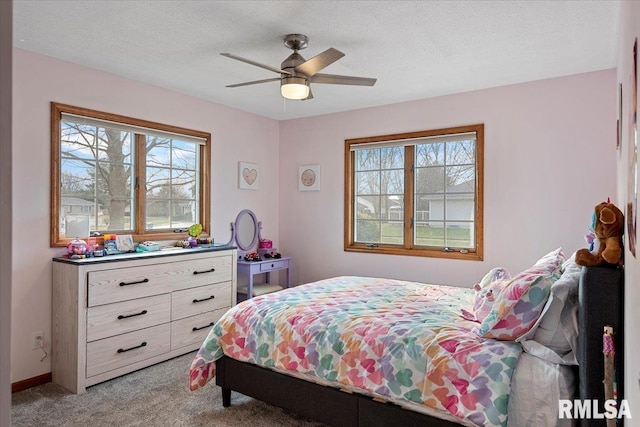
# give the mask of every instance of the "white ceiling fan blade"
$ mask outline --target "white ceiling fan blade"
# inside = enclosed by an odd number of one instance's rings
[[[247,82],[230,85],[225,86],[229,88],[239,87],[257,84],[270,82],[279,81],[282,79],[277,77],[275,78],[265,79]]]
[[[373,78],[369,78],[361,77],[338,75],[328,74],[315,74],[314,76],[310,77],[310,81],[314,83],[327,84],[353,85],[366,86],[372,86],[376,83],[377,79]]]
[[[304,74],[308,76],[313,76],[321,70],[344,56],[345,54],[333,48],[330,48],[319,54],[299,65],[295,67],[295,70]]]
[[[229,53],[221,53],[221,55],[229,58],[237,60],[243,62],[262,68],[278,73],[283,74],[291,75],[290,72],[273,67],[248,59]]]

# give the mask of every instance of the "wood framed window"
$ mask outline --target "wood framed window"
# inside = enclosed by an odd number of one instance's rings
[[[345,140],[345,206],[344,247],[346,251],[475,260],[483,260],[483,172],[484,124]]]
[[[100,236],[108,233],[133,235],[134,240],[168,240],[185,238],[190,224],[199,223],[208,231],[210,219],[210,156],[211,134],[114,114],[51,102],[51,246],[63,246],[76,237],[87,239],[85,230],[88,225],[90,236]]]

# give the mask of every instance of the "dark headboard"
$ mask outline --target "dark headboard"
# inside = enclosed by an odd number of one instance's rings
[[[615,359],[618,405],[620,409],[620,402],[624,395],[624,277],[622,269],[618,268],[596,267],[583,267],[579,285],[579,309],[578,313],[579,329],[579,350],[578,354],[579,370],[579,396],[580,400],[589,399],[597,399],[600,407],[600,413],[604,412],[603,405],[605,399],[603,382],[604,374],[603,331],[605,326],[614,327]],[[595,420],[582,420],[581,426],[606,426],[606,420],[602,419]]]

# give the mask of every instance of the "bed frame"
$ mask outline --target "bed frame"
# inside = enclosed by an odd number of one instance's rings
[[[365,426],[369,427],[410,426],[454,427],[459,424],[412,411],[359,394],[317,384],[224,356],[216,362],[216,384],[222,388],[223,407],[231,406],[231,391],[235,391],[296,413],[304,417],[338,427]],[[578,375],[580,399],[597,399],[603,412],[604,392],[603,383],[604,362],[602,350],[603,326],[613,326],[615,334],[617,382],[619,403],[623,396],[624,387],[623,306],[623,272],[620,268],[585,267],[582,272],[579,287],[579,362]],[[581,420],[581,427],[606,426],[606,420]]]

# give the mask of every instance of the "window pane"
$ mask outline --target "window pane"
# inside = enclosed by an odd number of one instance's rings
[[[472,222],[448,222],[447,225],[446,246],[454,248],[474,248],[474,231]]]
[[[146,161],[147,167],[152,166],[166,166],[170,165],[170,160],[171,158],[170,153],[169,140],[165,138],[151,137],[152,143],[147,143],[147,148]]]
[[[418,194],[431,194],[438,193],[442,194],[444,190],[445,176],[445,167],[428,167],[426,168],[417,168],[415,174],[415,192]]]
[[[475,206],[473,194],[455,194],[451,195],[447,195],[446,202],[446,221],[461,220],[473,221],[475,213]]]
[[[404,147],[387,147],[380,149],[380,161],[381,165],[380,168],[383,169],[404,168]]]
[[[418,195],[416,198],[414,217],[416,221],[437,220],[444,220],[444,195]]]
[[[356,229],[355,231],[356,241],[364,243],[380,243],[380,221],[372,220],[356,219]]]
[[[458,248],[472,248],[473,244],[469,232],[473,233],[473,222],[475,218],[476,174],[475,163],[475,140],[461,140],[449,142],[416,145],[416,164],[423,167],[416,168],[415,185],[414,218],[416,222],[416,228],[414,232],[415,244],[421,246],[451,247]]]
[[[196,175],[195,171],[175,170],[172,171],[171,190],[172,189],[171,197],[175,199],[195,199],[196,195]]]
[[[440,221],[430,221],[426,222],[420,221],[416,221],[414,235],[415,233],[415,244],[421,246],[429,246],[444,247],[444,222]]]
[[[462,192],[475,193],[475,167],[472,165],[466,165],[464,166],[454,166],[446,168],[446,174],[447,192]]]
[[[359,171],[368,170],[375,170],[380,169],[380,149],[365,149],[363,150],[359,150],[355,152],[355,169]]]
[[[446,143],[446,163],[450,165],[471,164],[475,164],[475,140],[463,140],[459,141]]]
[[[173,140],[172,145],[172,167],[189,170],[196,170],[196,152],[197,146],[194,144],[176,140]]]
[[[390,170],[381,172],[380,178],[381,186],[382,193],[390,195],[396,194],[401,195],[404,191],[404,170]]]
[[[146,184],[147,196],[146,229],[168,229],[183,228],[198,222],[198,213],[196,201],[199,189],[198,184],[199,174],[197,168],[198,161],[197,148],[195,144],[167,138],[155,137],[147,137],[147,151]]]
[[[380,198],[379,196],[359,196],[356,200],[356,215],[357,219],[381,219]]]
[[[387,196],[381,198],[381,205],[382,214],[381,219],[385,219],[389,221],[400,222],[404,223],[404,196],[400,195],[393,195]]]
[[[383,148],[359,150],[355,152],[355,206],[356,218],[354,238],[356,242],[367,243],[403,244],[404,210],[404,147],[385,147]]]
[[[431,143],[429,144],[424,144],[416,145],[415,153],[416,159],[416,167],[435,166],[444,165],[445,161],[445,143]]]
[[[356,172],[356,183],[357,193],[361,195],[372,194],[380,194],[380,171],[373,171],[371,172]]]
[[[381,235],[379,243],[390,244],[402,244],[404,240],[403,235],[404,231],[403,222],[401,221],[386,221],[381,223]]]
[[[131,152],[132,142],[134,135],[129,132],[121,131],[117,129],[112,129],[98,128],[97,137],[98,159],[102,161],[108,161],[116,163],[127,164],[131,164]]]
[[[81,125],[68,121],[61,123],[61,158],[60,162],[61,180],[61,203],[60,234],[61,238],[88,237],[86,236],[67,236],[64,215],[81,212],[89,217],[89,231],[105,231],[109,230],[130,231],[134,228],[131,216],[133,205],[131,190],[132,170],[130,166],[131,152],[131,133],[110,129],[106,129],[95,126]]]

